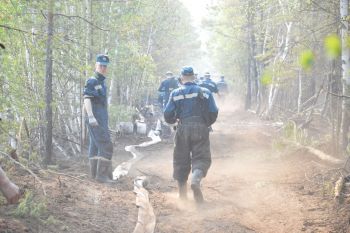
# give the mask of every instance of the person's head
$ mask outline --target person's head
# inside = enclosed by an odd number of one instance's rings
[[[207,79],[210,79],[211,76],[209,72],[206,72],[204,76],[206,80]]]
[[[108,56],[103,54],[98,54],[96,58],[95,71],[103,75],[105,75],[107,72],[107,65],[109,64],[109,60]]]
[[[170,78],[173,77],[173,73],[171,71],[167,71],[166,74],[166,78]]]
[[[193,82],[195,78],[193,70],[194,69],[190,66],[184,66],[181,71],[181,77],[182,83],[191,82]]]

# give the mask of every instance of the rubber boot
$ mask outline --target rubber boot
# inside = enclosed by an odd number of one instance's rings
[[[183,200],[186,200],[187,198],[187,182],[182,182],[178,181],[178,182],[179,198]]]
[[[95,179],[96,177],[97,167],[98,159],[97,157],[93,157],[89,159],[90,169],[90,175],[92,179]]]
[[[97,164],[96,181],[100,182],[101,183],[115,183],[115,181],[110,178],[111,169],[112,163],[112,161],[104,158],[99,158]]]
[[[203,195],[201,190],[200,187],[200,183],[203,177],[204,176],[202,171],[198,169],[197,169],[192,172],[191,188],[193,192],[194,198],[197,203],[203,203],[204,201]]]

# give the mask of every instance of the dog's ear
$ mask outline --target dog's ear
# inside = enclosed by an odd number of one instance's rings
[[[5,49],[5,46],[1,43],[0,42],[0,47],[3,49]]]

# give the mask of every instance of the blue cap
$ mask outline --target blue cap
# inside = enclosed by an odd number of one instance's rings
[[[106,65],[106,67],[109,63],[109,59],[108,56],[103,54],[98,54],[100,55],[97,55],[96,59],[96,63],[100,64],[101,65]]]
[[[189,66],[184,66],[181,71],[181,74],[184,76],[190,76],[194,75],[193,68]]]

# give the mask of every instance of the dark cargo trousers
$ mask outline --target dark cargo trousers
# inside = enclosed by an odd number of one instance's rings
[[[96,157],[94,156],[102,157],[106,159],[111,160],[113,153],[113,144],[112,144],[108,128],[108,126],[105,121],[103,121],[99,118],[97,118],[98,124],[100,125],[96,126],[92,126],[88,123],[88,119],[85,121],[88,128],[89,136],[89,158]]]
[[[207,126],[203,123],[191,122],[185,123],[179,124],[175,137],[175,145],[173,157],[173,170],[174,168],[173,178],[178,181],[183,182],[187,181],[192,166],[192,170],[199,169],[203,171],[205,177],[211,164],[211,157],[209,135],[209,130]]]

